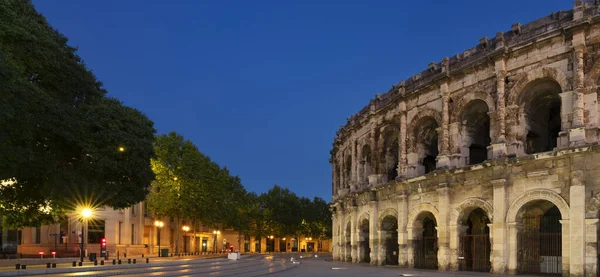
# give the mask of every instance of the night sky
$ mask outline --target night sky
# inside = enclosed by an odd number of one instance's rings
[[[331,166],[328,161],[335,132],[349,116],[367,105],[376,93],[384,93],[395,84],[427,68],[429,62],[452,56],[476,45],[483,36],[494,37],[497,31],[508,31],[514,22],[526,23],[556,11],[572,9],[572,0],[441,1],[292,1],[203,1],[122,1],[40,0],[32,1],[53,27],[69,38],[69,44],[79,48],[78,53],[89,67],[104,84],[110,95],[143,112],[154,122],[159,134],[176,131],[195,143],[201,151],[242,179],[244,185],[249,191],[265,192],[275,184],[288,188],[302,196],[318,196],[331,201]]]

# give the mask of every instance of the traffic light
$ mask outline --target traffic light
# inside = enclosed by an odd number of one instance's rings
[[[100,244],[101,246],[100,251],[101,249],[100,254],[100,256],[103,257],[107,257],[106,244],[107,246],[106,240],[105,238],[101,238],[101,242]]]

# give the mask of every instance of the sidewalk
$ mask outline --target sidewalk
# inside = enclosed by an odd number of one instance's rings
[[[2,273],[14,272],[13,273],[22,271],[37,270],[43,270],[47,269],[47,263],[56,263],[56,268],[89,268],[95,268],[102,267],[101,261],[104,261],[105,265],[103,266],[111,265],[112,267],[113,258],[106,260],[98,258],[96,266],[93,261],[85,258],[83,264],[79,267],[80,257],[72,257],[70,258],[64,258],[24,259],[20,259],[0,260],[0,276],[8,276]],[[120,257],[121,265],[129,265],[130,260],[132,266],[135,258],[136,264],[146,264],[146,258],[150,264],[162,263],[182,260],[195,259],[227,258],[227,254],[204,254],[202,255],[192,255],[168,257],[158,257],[154,255],[150,256],[144,255],[144,258],[140,255],[134,256],[129,256],[126,258]],[[16,269],[16,264],[22,265],[26,265],[26,269]],[[114,256],[115,265],[119,265],[118,260]],[[76,262],[76,266],[73,267],[73,262]]]

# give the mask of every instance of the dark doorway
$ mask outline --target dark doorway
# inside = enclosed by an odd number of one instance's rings
[[[283,238],[279,240],[279,248],[280,252],[287,252],[286,249],[286,242],[285,238]]]
[[[398,253],[399,249],[398,238],[398,229],[397,218],[393,216],[385,216],[381,223],[381,230],[380,234],[383,242],[382,246],[384,247],[385,251],[385,259],[384,264],[389,265],[398,265]]]
[[[423,229],[420,237],[413,241],[414,261],[414,268],[433,269],[438,269],[437,253],[438,249],[437,244],[437,236],[436,223],[434,218],[432,214],[430,214],[423,219]]]
[[[359,257],[360,257],[359,261],[363,263],[369,263],[371,259],[370,258],[370,253],[371,253],[369,241],[369,220],[365,219],[364,218],[361,222],[360,226],[359,239],[359,244],[360,252]]]
[[[518,250],[517,254],[518,264],[518,273],[535,274],[562,275],[562,227],[560,223],[561,216],[558,208],[554,205],[541,215],[538,210],[544,210],[544,204],[550,203],[546,201],[540,205],[530,213],[526,213],[522,218],[523,228],[518,235]]]
[[[464,271],[468,271],[489,272],[491,269],[490,255],[491,247],[489,234],[490,232],[488,225],[490,222],[488,217],[482,209],[477,209],[470,213],[467,222],[467,229],[464,235],[460,237],[459,254],[459,270]]]

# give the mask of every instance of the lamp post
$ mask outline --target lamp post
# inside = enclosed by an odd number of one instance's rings
[[[214,253],[216,254],[216,245],[217,237],[220,233],[220,231],[219,230],[215,230],[213,231],[214,237],[213,252]]]
[[[184,232],[183,238],[184,248],[184,253],[190,252],[189,251],[189,249],[186,249],[186,235],[187,233],[190,229],[190,227],[186,225],[185,224],[182,228],[182,229]]]
[[[158,250],[158,256],[161,257],[160,240],[160,231],[163,226],[164,226],[164,222],[159,220],[156,220],[155,223],[154,223],[157,228],[157,232]]]
[[[82,224],[81,233],[81,250],[80,261],[83,262],[84,258],[84,253],[85,255],[84,248],[84,240],[85,238],[84,233],[84,229],[85,223],[90,216],[92,215],[92,211],[88,208],[84,208],[81,212],[81,220]]]

